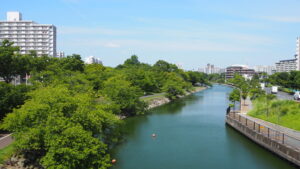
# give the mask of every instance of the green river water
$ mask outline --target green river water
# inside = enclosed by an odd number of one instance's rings
[[[117,163],[111,168],[116,169],[294,169],[295,167],[254,143],[233,129],[225,125],[225,117],[226,109],[229,103],[227,97],[232,89],[228,87],[219,85],[214,85],[213,87],[178,100],[176,101],[151,110],[151,114],[144,116],[129,118],[125,120],[126,124],[124,129],[126,132],[125,136],[126,140],[114,149],[112,157],[117,159]],[[152,133],[156,133],[156,138],[151,137]]]

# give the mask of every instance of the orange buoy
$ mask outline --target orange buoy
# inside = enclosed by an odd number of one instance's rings
[[[114,164],[118,161],[116,159],[112,159],[111,163],[112,161],[112,164]]]

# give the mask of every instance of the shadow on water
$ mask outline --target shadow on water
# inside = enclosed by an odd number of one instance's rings
[[[154,108],[151,110],[150,110],[144,115],[132,117],[130,117],[124,120],[126,122],[122,131],[128,139],[129,138],[133,138],[137,132],[133,132],[136,131],[142,126],[140,125],[147,125],[149,118],[150,114],[159,116],[162,115],[172,115],[180,113],[185,106],[192,104],[202,98],[193,94],[177,100],[176,100],[161,106]]]

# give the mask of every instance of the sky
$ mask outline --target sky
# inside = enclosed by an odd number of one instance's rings
[[[122,63],[133,54],[138,55],[140,61],[146,63],[153,64],[158,60],[165,60],[172,63],[181,65],[185,70],[196,70],[200,67],[204,67],[208,62],[218,67],[226,67],[233,64],[243,64],[251,66],[260,65],[273,65],[280,60],[294,58],[297,37],[300,36],[300,0],[170,0],[42,0],[0,0],[0,20],[6,20],[6,11],[21,11],[24,20],[31,20],[43,24],[54,24],[57,28],[57,51],[63,51],[68,55],[75,53],[85,58],[92,55],[102,60],[104,65],[115,66]]]

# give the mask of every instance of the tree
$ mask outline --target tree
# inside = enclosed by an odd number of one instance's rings
[[[239,89],[232,89],[234,90],[230,93],[229,98],[229,100],[234,103],[234,106],[235,108],[236,102],[239,102],[241,97],[241,93],[240,93]]]
[[[249,92],[249,85],[247,83],[243,83],[245,84],[242,84],[240,90],[241,88],[241,95],[244,102],[244,106],[245,104],[245,100],[247,99]]]
[[[8,40],[5,40],[1,42],[0,51],[0,77],[2,77],[5,81],[6,83],[10,83],[12,80],[14,76],[18,75],[18,73],[16,65],[16,58],[15,54],[19,51],[19,48],[13,46],[13,42],[9,42]]]
[[[266,110],[267,118],[269,115],[269,105],[270,101],[276,98],[276,96],[272,94],[266,94],[265,98],[266,100]]]
[[[74,55],[68,56],[65,58],[61,58],[59,62],[63,69],[73,71],[78,71],[83,72],[84,68],[84,63],[81,59],[81,56],[77,54],[72,54]]]
[[[108,97],[118,105],[119,105],[122,113],[122,115],[130,116],[139,114],[143,114],[146,106],[144,102],[140,101],[139,97],[143,95],[142,91],[138,88],[134,86],[132,86],[130,82],[126,80],[119,76],[109,78],[107,81],[104,82],[104,86],[102,91],[101,91],[103,95]]]
[[[164,82],[163,91],[167,92],[166,93],[166,96],[171,100],[173,100],[185,94],[185,92],[184,90],[186,85],[187,85],[180,76],[174,73],[166,73],[166,79],[167,79],[165,83]]]
[[[167,72],[174,72],[178,71],[178,67],[176,65],[168,63],[168,62],[161,60],[160,60],[156,62],[153,66],[154,69],[158,71]]]
[[[26,157],[30,156],[35,161],[41,163],[43,167],[53,169],[57,168],[62,169],[66,168],[71,169],[100,168],[104,169],[110,166],[110,158],[107,151],[110,144],[116,141],[116,129],[120,124],[119,119],[109,111],[101,108],[94,104],[94,99],[89,93],[77,94],[61,85],[56,87],[51,86],[38,89],[30,93],[31,99],[26,101],[24,105],[19,109],[15,109],[13,113],[8,114],[0,128],[13,132],[17,150]]]
[[[28,99],[28,97],[26,94],[30,89],[32,87],[23,85],[13,86],[13,85],[1,82],[0,83],[0,120],[1,120],[9,113],[15,108],[17,108],[23,104],[26,99]]]
[[[132,55],[131,58],[127,59],[124,63],[124,65],[128,65],[126,66],[130,65],[128,66],[133,65],[139,65],[140,63],[137,56],[136,55]]]

